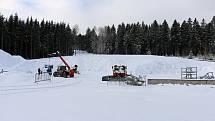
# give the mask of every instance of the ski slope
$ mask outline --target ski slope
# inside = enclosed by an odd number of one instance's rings
[[[34,75],[37,71],[38,68],[43,68],[45,64],[54,64],[54,70],[58,67],[56,66],[63,64],[58,58],[26,60],[18,56],[13,56],[0,50],[0,68],[9,71],[0,75],[0,121],[72,121],[70,120],[79,121],[154,121],[215,121],[215,113],[213,105],[215,101],[215,86],[206,86],[200,85],[196,86],[174,85],[150,85],[139,87],[131,86],[115,83],[108,83],[101,82],[101,76],[111,74],[111,66],[117,64],[123,64],[128,66],[128,72],[137,75],[145,76],[148,78],[180,78],[180,71],[181,67],[192,66],[198,67],[198,74],[202,75],[210,71],[215,72],[215,64],[212,62],[206,62],[174,57],[145,56],[129,55],[95,55],[81,52],[74,56],[70,56],[64,57],[72,66],[76,64],[79,66],[80,75],[75,75],[75,78],[56,78],[52,77],[51,81],[36,83],[34,83]]]

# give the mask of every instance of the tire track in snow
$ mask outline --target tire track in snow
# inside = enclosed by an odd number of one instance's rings
[[[35,87],[30,87],[16,88],[12,88],[0,89],[0,95],[8,95],[15,94],[24,93],[28,93],[32,92],[39,91],[46,89],[50,89],[63,88],[68,87],[79,84],[81,83],[80,79],[79,81],[74,81],[76,82],[70,83],[73,81],[68,81],[68,83],[62,84],[64,82],[57,84],[59,85],[53,85],[51,84],[47,86]]]

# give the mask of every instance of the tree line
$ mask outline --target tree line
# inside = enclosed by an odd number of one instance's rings
[[[152,24],[148,25],[143,22],[139,23],[126,24],[122,23],[115,27],[115,25],[96,28],[90,29],[89,27],[86,31],[86,34],[78,34],[78,26],[71,28],[69,25],[62,22],[60,23],[56,23],[52,21],[46,21],[42,20],[40,23],[37,19],[28,18],[25,21],[20,19],[17,14],[11,15],[8,19],[0,14],[0,49],[1,49],[13,55],[20,55],[25,58],[29,59],[36,58],[42,58],[47,57],[48,53],[59,51],[64,55],[72,55],[74,49],[84,50],[91,53],[100,54],[135,54],[142,55],[149,54],[153,55],[178,56],[187,56],[191,53],[196,56],[215,55],[215,18],[214,16],[210,22],[206,23],[204,19],[199,23],[197,19],[192,20],[190,17],[187,21],[184,21],[180,24],[176,19],[170,27],[168,23],[165,19],[161,25],[155,20]]]
[[[9,16],[9,19],[4,18],[4,16],[0,14],[0,49],[1,49],[13,55],[20,55],[25,58],[29,59],[36,58],[43,58],[48,56],[48,54],[54,52],[59,51],[64,55],[70,55],[73,53],[74,43],[75,37],[77,36],[77,32],[76,29],[71,29],[70,26],[62,22],[63,23],[55,23],[52,21],[45,21],[43,20],[40,22],[36,19],[29,18],[28,17],[26,21],[19,19],[19,18],[17,14]]]
[[[114,25],[110,27],[110,26],[103,27],[98,29],[98,35],[95,34],[94,30],[88,30],[86,35],[90,34],[91,36],[88,40],[91,44],[91,48],[87,48],[89,52],[97,53],[112,54],[148,54],[166,56],[187,56],[191,53],[196,56],[201,55],[205,56],[206,55],[215,54],[215,17],[207,24],[204,19],[199,23],[197,19],[192,20],[190,17],[187,21],[183,21],[181,25],[177,20],[174,20],[173,25],[169,26],[165,19],[162,24],[158,24],[156,20],[150,25],[144,24],[144,22],[140,23],[127,24],[121,23],[116,29]]]

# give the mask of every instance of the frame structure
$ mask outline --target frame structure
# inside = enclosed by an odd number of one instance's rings
[[[48,72],[43,72],[42,74],[36,73],[35,76],[35,83],[45,81],[51,81],[51,77]]]
[[[197,67],[187,67],[185,68],[181,68],[181,79],[197,79]]]

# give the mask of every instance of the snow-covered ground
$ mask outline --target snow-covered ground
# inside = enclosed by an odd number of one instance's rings
[[[186,59],[173,57],[145,56],[141,56],[131,55],[127,56],[121,55],[98,55],[83,53],[79,53],[77,56],[63,57],[72,65],[78,64],[81,75],[75,75],[75,78],[56,78],[52,77],[50,81],[46,82],[34,83],[34,75],[37,71],[38,68],[43,68],[45,64],[54,64],[54,71],[57,66],[63,64],[59,58],[26,60],[18,56],[11,56],[0,49],[0,69],[2,68],[8,72],[0,74],[0,121],[84,121],[166,121],[215,121],[215,115],[214,105],[215,99],[215,86],[200,86],[170,85],[150,85],[139,87],[131,86],[115,83],[109,83],[101,82],[101,76],[111,74],[111,66],[116,64],[127,65],[128,67],[128,72],[137,75],[145,75],[149,78],[180,78],[181,67],[191,66],[198,67],[198,74],[203,75],[207,72],[215,72],[215,64],[212,62],[206,62]]]

